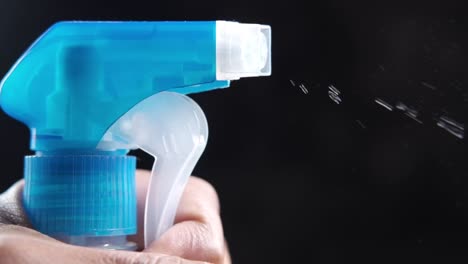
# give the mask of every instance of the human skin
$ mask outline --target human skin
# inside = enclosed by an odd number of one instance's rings
[[[0,195],[0,259],[2,264],[17,263],[69,263],[76,264],[80,263],[119,264],[130,263],[135,264],[164,263],[201,263],[230,264],[231,260],[224,238],[222,224],[219,212],[219,200],[215,190],[208,182],[196,177],[191,177],[187,185],[179,205],[174,225],[156,241],[146,248],[138,252],[114,251],[82,247],[66,244],[31,229],[22,206],[22,193],[24,182],[20,180],[4,193]],[[138,170],[136,176],[138,211],[138,234],[129,237],[130,240],[136,242],[139,248],[143,249],[143,219],[145,203],[145,197],[150,175],[148,171]]]

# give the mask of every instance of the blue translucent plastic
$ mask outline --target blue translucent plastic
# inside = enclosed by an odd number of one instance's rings
[[[38,231],[58,238],[62,236],[117,236],[135,234],[137,230],[137,209],[135,179],[136,161],[135,157],[110,153],[96,153],[81,155],[54,155],[29,156],[25,158],[25,169],[24,173],[25,183],[23,198],[25,210],[32,225]]]
[[[62,22],[56,24],[43,34],[18,61],[5,78],[0,85],[0,104],[5,112],[28,125],[32,129],[31,150],[43,151],[90,149],[95,149],[107,129],[120,117],[140,101],[158,92],[167,90],[185,93],[191,93],[229,86],[229,81],[216,81],[216,22]]]

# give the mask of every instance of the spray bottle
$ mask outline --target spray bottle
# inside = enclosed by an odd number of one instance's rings
[[[43,233],[71,244],[112,249],[136,250],[135,244],[126,240],[128,235],[136,234],[137,221],[135,180],[136,160],[127,154],[129,150],[139,148],[155,157],[148,190],[145,213],[145,246],[158,239],[173,223],[180,198],[189,177],[205,147],[208,135],[207,121],[202,110],[187,94],[228,87],[231,81],[244,77],[271,75],[270,26],[221,21],[205,22],[60,22],[48,29],[20,58],[0,83],[0,105],[6,113],[27,125],[31,132],[31,148],[36,155],[25,157],[24,175],[25,183],[23,198],[24,207],[33,227]]]

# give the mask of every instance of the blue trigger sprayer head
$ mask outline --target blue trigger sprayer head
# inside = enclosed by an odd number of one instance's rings
[[[173,223],[177,206],[186,183],[207,142],[208,130],[204,112],[186,94],[228,87],[231,81],[244,77],[271,75],[271,33],[270,26],[221,21],[206,22],[61,22],[52,26],[20,58],[0,83],[0,105],[6,113],[29,126],[31,133],[31,148],[37,155],[25,157],[24,207],[33,226],[41,232],[72,244],[115,249],[135,249],[135,245],[126,240],[126,236],[136,233],[135,157],[126,155],[130,149],[140,148],[155,157],[147,198],[145,216],[145,245],[149,244],[160,237]]]

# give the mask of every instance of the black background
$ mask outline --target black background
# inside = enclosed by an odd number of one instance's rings
[[[268,78],[243,79],[232,83],[231,88],[191,96],[204,108],[210,125],[209,144],[194,173],[210,181],[219,191],[225,231],[235,263],[375,263],[455,263],[468,256],[468,209],[467,143],[436,125],[441,116],[447,116],[462,124],[468,122],[468,17],[463,2],[407,1],[403,4],[389,1],[263,1],[259,0],[213,1],[109,1],[3,0],[0,4],[0,75],[4,75],[19,56],[53,22],[65,20],[234,20],[272,25],[273,35],[273,75]],[[27,127],[0,113],[0,156],[1,172],[0,191],[22,177],[23,156],[29,153],[29,133]],[[419,123],[395,108],[391,112],[376,103],[376,98],[395,106],[399,101],[417,110]],[[150,169],[152,160],[142,152],[136,151],[140,167]],[[341,102],[337,104],[329,98],[330,84],[339,89]],[[298,84],[304,84],[310,92],[305,95]]]

